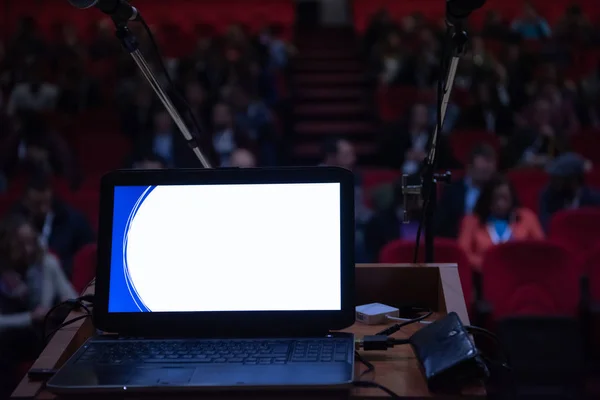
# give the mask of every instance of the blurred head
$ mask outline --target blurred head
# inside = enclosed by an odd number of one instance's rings
[[[212,115],[213,123],[213,127],[216,132],[218,132],[233,128],[233,118],[232,114],[231,109],[226,103],[221,102],[216,104],[213,109]]]
[[[65,23],[62,27],[61,32],[62,37],[64,42],[71,45],[76,43],[78,39],[78,34],[77,29],[74,25],[69,23]]]
[[[488,25],[496,25],[500,23],[501,23],[501,17],[499,13],[497,11],[493,10],[488,10],[486,14],[485,20],[485,24]]]
[[[517,205],[516,191],[508,179],[501,175],[496,175],[485,184],[482,189],[476,205],[474,209],[474,214],[480,219],[481,223],[487,223],[490,218],[506,219],[510,218]]]
[[[418,103],[413,106],[411,111],[410,122],[413,129],[425,129],[429,124],[429,114],[428,107],[422,103]]]
[[[50,178],[47,174],[36,174],[29,182],[25,190],[22,203],[29,216],[36,226],[42,226],[47,215],[52,211],[54,198]]]
[[[324,164],[332,166],[337,166],[351,170],[355,167],[356,157],[354,147],[350,142],[344,139],[333,139],[325,143],[324,150]]]
[[[400,35],[397,31],[393,30],[388,34],[387,38],[387,42],[388,48],[392,50],[396,50],[399,49],[402,40]]]
[[[413,16],[409,15],[402,18],[401,23],[402,29],[405,33],[409,34],[414,33],[417,27],[417,22]]]
[[[562,95],[560,90],[558,86],[552,83],[545,83],[542,87],[539,93],[540,98],[542,98],[553,104],[560,101],[562,99]]]
[[[29,16],[26,16],[21,18],[18,23],[18,27],[17,29],[19,34],[22,35],[30,35],[35,33],[37,29],[37,24],[34,18]]]
[[[19,215],[9,215],[0,222],[0,273],[4,270],[11,270],[19,272],[23,272],[30,266],[38,261],[42,254],[42,250],[39,244],[38,234],[28,219]]]
[[[497,166],[497,157],[494,148],[487,144],[480,144],[474,148],[470,156],[469,164],[467,170],[468,175],[476,186],[482,186],[491,179],[496,172]]]
[[[523,15],[526,20],[535,20],[537,17],[537,12],[534,6],[531,2],[525,2],[523,6]]]
[[[519,45],[514,43],[511,43],[507,48],[506,54],[507,58],[507,61],[511,62],[515,62],[519,60],[521,55],[521,49]]]
[[[578,4],[574,4],[567,7],[566,12],[567,17],[574,19],[580,18],[583,14],[581,7],[582,6],[576,5]]]
[[[233,108],[238,111],[246,111],[251,102],[251,97],[246,90],[238,86],[236,86],[230,91],[229,96],[229,101]]]
[[[198,106],[203,105],[205,101],[207,96],[206,91],[200,82],[196,81],[191,81],[186,85],[185,90],[185,94],[186,98],[190,104],[190,105],[194,106]]]
[[[155,154],[149,154],[139,158],[138,160],[133,163],[133,169],[147,170],[150,169],[165,169],[167,164],[165,160],[161,157]]]
[[[533,114],[533,121],[535,126],[538,127],[544,126],[550,124],[552,117],[552,107],[550,102],[544,98],[540,98],[534,103]]]
[[[153,118],[154,128],[156,133],[166,133],[172,131],[172,122],[169,113],[165,110],[161,109],[161,110],[156,112]]]
[[[474,54],[483,53],[485,50],[485,43],[482,37],[480,36],[473,36],[471,40],[472,51]]]
[[[584,158],[575,153],[565,153],[553,160],[547,167],[547,171],[551,178],[550,183],[550,188],[553,192],[558,194],[567,199],[573,199],[579,190],[585,183],[585,178],[586,162]]]
[[[230,162],[232,167],[243,168],[252,168],[256,167],[256,161],[254,156],[249,150],[245,149],[237,149],[232,153]]]
[[[485,83],[479,83],[477,86],[477,97],[479,102],[484,105],[489,105],[491,102],[491,91],[489,86]]]

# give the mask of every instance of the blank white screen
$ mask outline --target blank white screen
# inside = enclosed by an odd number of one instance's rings
[[[126,254],[130,277],[141,300],[152,312],[199,311],[252,311],[341,310],[340,209],[340,185],[336,183],[315,184],[204,185],[200,186],[158,186],[145,199],[131,223]]]

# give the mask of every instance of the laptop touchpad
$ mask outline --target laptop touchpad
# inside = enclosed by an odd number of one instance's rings
[[[196,368],[194,368],[161,367],[163,368],[136,368],[134,374],[129,378],[128,385],[183,385],[189,382]]]

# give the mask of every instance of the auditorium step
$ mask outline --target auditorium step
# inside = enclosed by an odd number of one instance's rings
[[[336,74],[328,73],[301,74],[294,77],[294,84],[303,87],[312,86],[310,87],[329,86],[338,86],[345,85],[352,86],[358,84],[362,84],[366,83],[366,75],[361,72],[345,72]]]
[[[296,124],[295,132],[299,135],[331,136],[345,136],[349,137],[360,136],[370,136],[374,134],[374,129],[373,124],[366,122],[348,122],[338,121],[318,122],[314,122],[300,122]]]
[[[376,164],[377,146],[377,125],[374,120],[367,81],[365,64],[359,55],[359,43],[351,29],[341,28],[321,28],[311,32],[300,32],[297,40],[298,54],[293,63],[291,81],[293,128],[293,141],[290,154],[295,163],[306,165],[315,164],[321,162],[323,142],[328,138],[336,137],[348,139],[354,143],[360,164]]]
[[[314,101],[351,100],[359,100],[363,98],[365,91],[358,88],[349,88],[345,87],[339,88],[297,88],[297,95],[300,100],[309,101]]]
[[[335,102],[337,103],[313,104],[302,104],[294,107],[294,113],[296,117],[308,119],[318,119],[324,117],[335,117],[339,119],[362,118],[368,113],[368,107],[360,102]]]

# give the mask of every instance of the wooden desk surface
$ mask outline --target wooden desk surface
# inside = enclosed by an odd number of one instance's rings
[[[361,352],[364,359],[372,363],[375,367],[375,371],[362,377],[362,380],[371,380],[385,386],[396,393],[401,397],[409,399],[450,398],[475,398],[479,399],[487,397],[483,385],[477,386],[464,391],[459,395],[435,395],[430,393],[416,359],[410,346],[404,345],[385,351]],[[94,332],[90,319],[85,319],[65,328],[57,333],[35,363],[33,368],[56,368],[63,364]],[[53,395],[43,389],[43,384],[38,382],[31,382],[26,375],[14,392],[12,398],[17,399],[55,399]],[[262,393],[251,394],[247,393],[228,395],[220,394],[216,396],[201,394],[189,395],[184,398],[217,398],[221,399],[239,397],[246,399],[250,398],[284,398],[281,392]],[[286,399],[297,398],[310,398],[314,400],[322,398],[348,398],[348,393],[296,392],[284,394]],[[354,388],[350,392],[350,399],[371,399],[390,398],[387,394],[377,389]],[[375,333],[381,330],[383,326],[368,326],[361,324],[355,324],[344,331],[353,333],[358,337]],[[415,324],[404,328],[394,336],[399,338],[408,337],[423,325]],[[357,379],[366,368],[357,361],[356,370]],[[118,395],[110,395],[109,399],[120,399],[126,397]],[[72,312],[68,319],[82,314],[78,312]],[[166,395],[160,395],[155,398],[168,399]],[[87,293],[93,293],[93,288],[89,288]],[[170,397],[182,399],[182,396]],[[441,315],[437,312],[433,317]],[[84,397],[91,400],[91,396]]]

